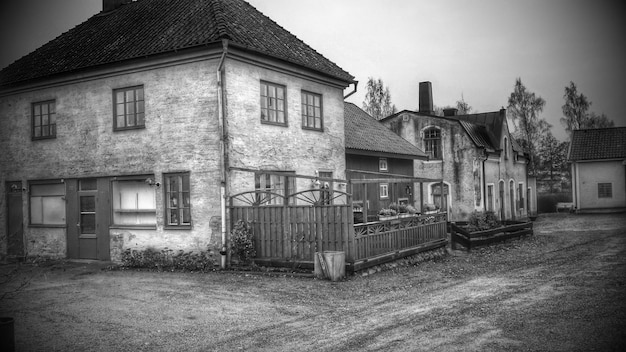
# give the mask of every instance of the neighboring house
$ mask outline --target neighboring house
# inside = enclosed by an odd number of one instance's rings
[[[510,135],[505,110],[478,114],[456,115],[456,109],[444,109],[444,116],[435,116],[433,110],[432,88],[430,82],[420,82],[419,111],[401,111],[380,121],[396,133],[416,146],[422,148],[429,156],[428,160],[415,162],[415,175],[431,179],[443,178],[443,188],[439,182],[426,183],[423,191],[424,203],[432,203],[449,214],[451,220],[466,220],[473,211],[493,211],[502,219],[513,219],[524,218],[536,210],[536,188],[534,179],[529,177],[527,173],[528,156]]]
[[[124,250],[147,248],[181,250],[221,249],[226,239],[226,208],[229,195],[257,188],[285,194],[310,185],[310,180],[295,181],[291,174],[311,175],[320,170],[326,177],[345,178],[343,90],[356,82],[352,76],[242,0],[103,0],[103,11],[0,71],[0,214],[0,257],[44,256],[109,260],[119,260]]]
[[[571,164],[573,199],[574,206],[577,212],[603,212],[622,211],[626,210],[626,127],[579,130],[573,131],[572,138],[568,155],[568,160]]]
[[[352,190],[353,202],[357,209],[362,208],[370,220],[375,220],[379,210],[387,207],[392,203],[402,203],[415,205],[414,188],[414,160],[426,160],[427,156],[422,150],[396,134],[357,106],[351,103],[345,103],[345,145],[346,173],[349,180],[354,181]],[[358,180],[373,180],[378,179],[383,181],[370,183],[354,183]]]

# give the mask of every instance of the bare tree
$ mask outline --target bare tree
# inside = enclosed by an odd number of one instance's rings
[[[376,80],[369,76],[366,86],[367,91],[363,105],[363,109],[377,120],[382,119],[396,112],[396,107],[391,102],[391,95],[388,87],[385,87],[382,79]]]
[[[537,156],[537,145],[542,136],[546,134],[551,126],[546,120],[539,117],[539,113],[542,112],[545,105],[545,100],[541,97],[532,92],[528,91],[521,81],[521,78],[517,78],[513,91],[508,100],[508,108],[509,114],[515,127],[515,131],[514,135],[516,139],[521,145],[530,155],[531,160],[530,165],[530,174],[534,176],[538,166],[539,160]]]

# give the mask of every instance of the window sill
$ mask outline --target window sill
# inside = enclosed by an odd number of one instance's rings
[[[146,230],[155,230],[157,229],[156,225],[113,225],[109,226],[109,229],[132,229],[139,230],[137,229]]]
[[[164,226],[165,231],[166,230],[191,230],[192,226],[190,225],[181,225],[177,226],[173,225],[168,225]]]
[[[145,129],[145,125],[141,126],[125,127],[117,128],[119,127],[114,127],[113,131],[116,132],[132,130],[143,130]]]
[[[286,122],[284,123],[261,120],[261,124],[270,125],[285,127],[288,127],[288,124]]]
[[[317,128],[302,126],[302,130],[305,130],[317,132],[324,132],[323,128]]]

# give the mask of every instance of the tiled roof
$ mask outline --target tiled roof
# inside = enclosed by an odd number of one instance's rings
[[[613,128],[592,129],[582,130],[577,130],[573,131],[568,160],[573,161],[607,159],[617,159],[626,158],[626,127],[617,127]]]
[[[427,156],[423,151],[406,140],[399,136],[354,104],[345,102],[344,107],[345,131],[345,143],[346,149],[351,149],[372,152],[384,153],[408,156],[415,158],[426,158]]]
[[[352,82],[354,77],[323,56],[243,0],[137,0],[110,12],[97,14],[0,71],[0,87],[25,81],[116,62],[213,44],[219,44],[222,39],[228,39],[234,45],[251,51],[283,60],[346,82]]]
[[[458,120],[459,122],[466,131],[474,143],[479,147],[485,148],[487,150],[492,152],[498,149],[495,147],[489,132],[484,125],[475,124],[464,120]]]

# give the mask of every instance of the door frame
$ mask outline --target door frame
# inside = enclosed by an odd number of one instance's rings
[[[23,194],[24,190],[22,181],[8,181],[5,183],[6,203],[7,204],[6,211],[7,256],[8,258],[23,259],[25,255],[24,230],[24,215],[23,206],[24,198]],[[19,222],[19,230],[15,233],[20,237],[12,240],[12,218]],[[13,253],[10,252],[16,247],[12,246],[13,240],[14,240],[17,245],[18,243],[17,250]],[[15,204],[17,206],[11,206],[14,200],[19,199]]]

